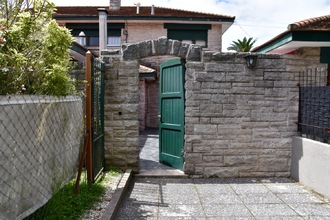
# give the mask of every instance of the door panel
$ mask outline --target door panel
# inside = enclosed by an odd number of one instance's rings
[[[185,70],[184,65],[181,59],[177,58],[164,62],[160,67],[161,71],[160,76],[160,86],[159,109],[160,114],[159,121],[159,144],[160,162],[179,169],[183,169],[183,158],[184,136],[184,76]]]

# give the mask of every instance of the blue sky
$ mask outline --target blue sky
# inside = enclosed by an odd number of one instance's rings
[[[288,24],[298,21],[314,17],[326,15],[330,14],[330,0],[219,0],[152,0],[121,0],[123,6],[134,6],[134,3],[140,2],[142,6],[149,6],[153,4],[156,6],[181,9],[201,12],[212,13],[236,16],[236,21],[227,31],[223,37],[223,51],[226,51],[230,43],[234,40],[241,39],[244,37],[252,37],[258,40],[255,44],[256,47],[286,30]],[[76,6],[74,5],[88,6],[92,5],[97,6],[105,6],[109,4],[109,0],[53,0],[57,6]]]

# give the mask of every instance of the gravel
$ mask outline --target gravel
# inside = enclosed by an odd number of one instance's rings
[[[101,199],[101,201],[97,203],[93,209],[86,211],[82,218],[84,220],[94,220],[101,219],[102,216],[109,204],[111,200],[113,194],[117,188],[118,185],[123,175],[121,172],[121,174],[114,176],[110,176],[112,177],[107,179],[110,179],[102,183],[106,186],[106,190],[104,194]]]

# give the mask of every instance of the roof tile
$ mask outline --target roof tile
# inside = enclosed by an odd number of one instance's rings
[[[327,16],[323,16],[311,18],[300,21],[290,24],[289,23],[288,30],[330,30],[330,15],[325,15]]]
[[[227,19],[231,20],[235,19],[235,16],[229,16],[225,15],[197,12],[175,9],[159,7],[154,7],[155,13],[153,16],[151,13],[151,7],[140,7],[138,15],[136,12],[136,7],[121,7],[120,10],[109,10],[109,6],[97,6],[99,7],[91,6],[70,6],[68,7],[56,7],[57,11],[54,15],[54,18],[65,17],[71,17],[73,16],[78,17],[93,16],[98,16],[97,8],[105,8],[108,12],[108,16],[119,17],[180,17],[185,18],[189,17],[194,18],[199,18],[222,19]]]

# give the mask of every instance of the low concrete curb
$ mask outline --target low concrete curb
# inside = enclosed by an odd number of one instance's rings
[[[117,189],[115,191],[107,208],[101,218],[101,220],[114,220],[116,216],[116,214],[120,206],[125,193],[126,193],[128,186],[132,178],[132,170],[128,169],[124,174],[121,180],[118,185]]]

